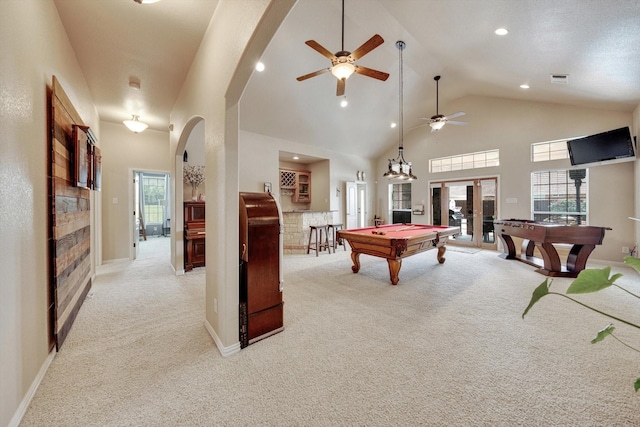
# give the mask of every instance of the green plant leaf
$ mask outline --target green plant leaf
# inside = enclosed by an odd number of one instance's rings
[[[609,324],[603,329],[598,332],[595,338],[592,339],[591,342],[593,344],[597,343],[603,340],[608,336],[612,334],[615,329],[615,327],[611,324]]]
[[[624,262],[636,270],[640,272],[640,258],[638,258],[630,256],[625,256],[624,258]]]
[[[618,273],[608,277],[612,268],[608,266],[602,269],[588,269],[582,270],[571,284],[567,290],[566,294],[576,294],[597,292],[612,285],[622,274]]]
[[[541,298],[549,293],[549,288],[553,280],[550,281],[547,277],[544,282],[543,282],[534,290],[530,301],[528,305],[522,315],[523,320],[525,316],[534,304],[540,300]]]
[[[640,388],[640,378],[638,378],[635,383],[634,386],[636,393]]]

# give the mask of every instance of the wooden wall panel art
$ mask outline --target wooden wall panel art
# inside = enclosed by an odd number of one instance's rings
[[[51,105],[51,129],[49,141],[50,164],[48,177],[49,181],[49,217],[50,229],[49,236],[50,316],[52,320],[51,347],[55,346],[59,350],[66,338],[81,306],[91,287],[91,263],[90,254],[91,216],[90,189],[94,176],[91,170],[93,135],[85,125],[54,75],[52,84]],[[75,186],[79,171],[83,186]],[[84,141],[78,148],[78,140]]]

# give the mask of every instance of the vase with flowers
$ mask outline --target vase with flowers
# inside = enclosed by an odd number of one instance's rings
[[[183,174],[184,182],[191,184],[192,188],[192,199],[197,201],[197,189],[200,184],[204,183],[205,179],[205,167],[201,165],[185,165],[183,169]]]

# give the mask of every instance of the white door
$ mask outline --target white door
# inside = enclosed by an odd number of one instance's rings
[[[366,201],[366,184],[358,184],[357,187],[358,196],[357,201],[357,209],[358,215],[357,228],[367,227],[366,220],[366,216],[367,212],[366,207],[367,206]]]
[[[346,182],[346,228],[349,229],[358,228],[358,203],[357,184],[354,182]]]

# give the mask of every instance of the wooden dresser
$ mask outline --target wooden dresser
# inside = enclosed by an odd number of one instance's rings
[[[189,271],[196,267],[200,267],[205,266],[205,239],[206,235],[205,228],[205,202],[188,201],[184,203],[184,263],[185,271]]]

